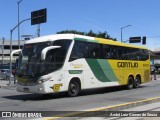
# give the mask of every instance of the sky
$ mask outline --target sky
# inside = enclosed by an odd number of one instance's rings
[[[116,38],[119,42],[121,38],[121,28],[128,25],[132,25],[123,29],[123,40],[125,41],[129,39],[129,37],[146,36],[147,38],[147,43],[148,44],[144,45],[150,49],[154,49],[160,47],[160,9],[159,4],[160,6],[160,0],[23,0],[20,4],[20,21],[31,17],[31,12],[42,9],[47,8],[47,22],[42,24],[41,25],[41,36],[53,34],[56,34],[56,32],[64,30],[75,30],[84,32],[88,32],[90,30],[97,32],[101,31],[102,32],[106,31],[111,37]],[[6,39],[10,39],[10,30],[16,26],[18,22],[18,6],[17,2],[20,0],[0,0],[1,4],[0,11],[0,40],[3,36]],[[35,35],[37,30],[37,25],[31,25],[31,21],[26,21],[20,25],[20,35]],[[13,40],[17,40],[18,38],[17,28],[13,32]],[[137,45],[142,45],[140,44],[134,44]]]

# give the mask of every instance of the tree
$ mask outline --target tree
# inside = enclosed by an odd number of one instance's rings
[[[95,33],[91,30],[88,32],[82,32],[74,30],[63,30],[65,31],[61,31],[57,32],[57,34],[61,34],[70,33],[76,34],[89,36],[94,37],[102,38],[106,39],[110,39],[116,41],[118,40],[115,38],[110,37],[110,35],[107,35],[109,34],[105,31],[106,32],[101,32]]]

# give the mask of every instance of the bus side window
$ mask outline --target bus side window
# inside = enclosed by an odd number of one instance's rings
[[[133,50],[134,60],[139,60],[140,58],[140,54],[137,53],[139,53],[139,49],[134,48]]]
[[[79,58],[87,58],[88,56],[88,43],[86,42],[80,42],[79,47],[79,54],[80,54]]]
[[[89,48],[89,58],[91,58],[100,59],[101,57],[101,51],[100,44],[94,43],[90,43],[88,44]]]
[[[88,43],[86,42],[79,41],[75,41],[75,43],[73,47],[69,61],[71,61],[81,58],[88,58]]]
[[[117,59],[117,47],[115,46],[110,46],[110,55],[111,57],[109,58],[113,59]]]
[[[148,59],[147,55],[147,53],[148,55],[147,50],[140,50],[141,59],[139,60],[147,60]]]
[[[78,57],[77,53],[79,48],[78,45],[78,41],[75,41],[71,54],[69,62],[70,61],[72,61],[78,59]]]
[[[128,60],[128,48],[126,47],[123,48],[122,59],[124,60]]]
[[[135,59],[133,60],[140,60],[141,57],[139,49],[135,49],[134,52]]]
[[[96,44],[92,43],[89,43],[89,58],[95,58],[96,53],[95,52],[94,50],[95,46],[94,45]]]
[[[118,53],[117,56],[118,59],[122,59],[123,48],[122,47],[118,47],[117,50],[118,50],[117,53]]]
[[[133,60],[133,49],[132,48],[128,48],[128,58],[129,60]]]
[[[102,44],[103,51],[102,55],[103,57],[101,58],[106,59],[110,58],[110,52],[109,45],[104,44],[103,46]]]
[[[108,50],[105,50],[104,53],[104,58],[109,58],[109,54]]]
[[[110,58],[111,57],[110,53],[110,49],[107,48],[105,51],[105,58]]]
[[[143,58],[142,60],[148,60],[149,59],[149,55],[148,50],[143,50],[143,56],[142,54]]]

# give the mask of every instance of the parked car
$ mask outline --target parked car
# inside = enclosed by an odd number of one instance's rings
[[[9,80],[10,74],[10,73],[9,69],[0,69],[0,78],[3,79]],[[11,73],[11,78],[13,78],[13,75]]]

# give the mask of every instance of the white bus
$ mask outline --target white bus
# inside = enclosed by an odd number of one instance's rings
[[[126,85],[130,90],[134,87],[138,88],[141,83],[147,82],[151,79],[149,78],[150,68],[150,63],[148,51],[146,48],[138,47],[110,40],[103,39],[73,34],[59,34],[55,35],[51,35],[37,38],[27,41],[20,53],[18,64],[17,75],[17,90],[21,92],[26,92],[43,94],[47,94],[59,92],[68,92],[69,96],[77,96],[82,89],[97,88],[103,87],[112,86]]]

